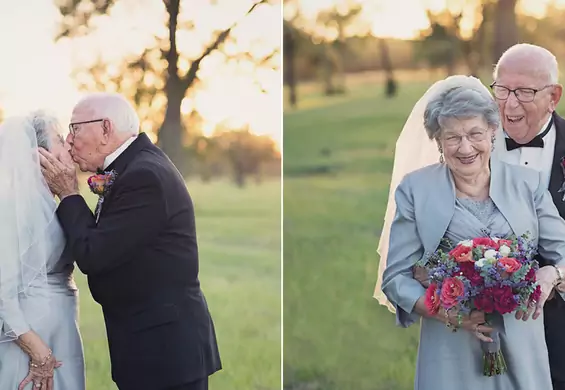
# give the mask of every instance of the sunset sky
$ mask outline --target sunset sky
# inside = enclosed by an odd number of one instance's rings
[[[425,9],[441,10],[448,4],[453,7],[458,7],[470,1],[462,0],[358,0],[364,4],[363,20],[370,24],[372,33],[377,36],[409,39],[415,37],[420,30],[425,29],[428,25]],[[349,0],[299,0],[302,15],[308,19],[314,19],[319,11],[330,8],[334,5],[347,4]],[[523,12],[542,17],[548,3],[555,3],[559,6],[565,7],[565,0],[519,0],[519,9]]]
[[[0,47],[3,51],[0,78],[0,106],[5,116],[17,114],[38,108],[46,108],[55,112],[66,126],[74,103],[81,97],[70,74],[75,66],[87,62],[97,55],[113,61],[127,52],[143,50],[154,35],[165,33],[165,12],[162,0],[118,0],[114,12],[97,23],[98,31],[89,38],[53,42],[60,16],[53,0],[28,0],[24,1],[0,0]],[[204,85],[194,97],[184,102],[183,109],[188,111],[195,106],[205,120],[205,131],[209,133],[220,123],[225,122],[234,126],[249,124],[253,132],[271,135],[280,145],[281,133],[281,71],[262,69],[257,73],[250,64],[226,65],[222,55],[216,54],[202,62],[200,77]],[[209,0],[182,1],[180,5],[190,3],[191,20],[195,21],[194,33],[178,36],[179,48],[188,54],[200,52],[203,45],[209,41],[212,31],[226,28],[237,20],[243,20],[234,34],[242,46],[237,49],[255,51],[258,56],[265,56],[281,45],[281,4],[259,7],[250,17],[242,18],[254,0],[223,0],[211,8]],[[254,84],[257,79],[261,79],[265,94]]]

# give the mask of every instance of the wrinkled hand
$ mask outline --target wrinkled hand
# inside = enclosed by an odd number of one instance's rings
[[[23,390],[29,383],[33,383],[33,390],[54,390],[54,370],[62,366],[62,363],[56,360],[54,356],[50,356],[44,365],[39,367],[34,367],[30,365],[29,372],[25,379],[19,384],[18,390]]]
[[[535,321],[542,313],[545,302],[550,299],[554,297],[554,289],[555,283],[558,278],[558,274],[553,266],[544,266],[537,271],[536,276],[537,281],[540,286],[541,290],[541,294],[538,302],[534,302],[535,308],[534,313],[532,317]]]
[[[80,193],[79,192],[78,180],[74,164],[70,156],[63,157],[63,160],[59,160],[48,151],[42,148],[39,148],[39,155],[42,173],[52,193],[56,195],[61,199],[67,196]]]
[[[422,284],[423,287],[428,288],[430,284],[428,271],[424,267],[414,266],[412,271],[413,273],[413,278]]]
[[[456,312],[449,312],[448,319],[450,323],[456,327],[461,328],[468,331],[472,333],[480,340],[487,342],[493,342],[492,338],[486,336],[490,333],[494,331],[494,329],[486,324],[486,320],[484,312],[474,310],[468,315],[462,315],[460,325],[458,322],[458,316]],[[444,317],[445,319],[445,312],[443,312]]]

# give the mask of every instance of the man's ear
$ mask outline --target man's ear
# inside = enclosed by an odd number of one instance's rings
[[[102,122],[103,138],[103,144],[107,144],[112,136],[114,131],[113,124],[110,120],[106,119],[105,118]]]
[[[561,98],[562,97],[563,87],[561,84],[558,84],[554,85],[553,90],[551,94],[551,99],[550,112],[552,112],[556,110],[557,105],[558,105]]]

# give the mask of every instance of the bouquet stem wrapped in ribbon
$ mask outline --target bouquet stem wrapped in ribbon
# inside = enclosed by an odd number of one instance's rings
[[[483,354],[483,374],[486,376],[491,376],[504,374],[507,370],[507,365],[501,350],[500,335],[497,329],[497,325],[495,321],[488,321],[488,324],[494,327],[495,331],[486,335],[494,341],[490,342],[480,341]]]
[[[416,265],[426,268],[431,282],[426,292],[426,305],[431,315],[436,315],[441,308],[450,313],[457,313],[459,318],[463,315],[469,315],[473,309],[484,312],[489,325],[496,330],[488,335],[493,341],[489,342],[480,341],[483,352],[483,372],[485,376],[502,375],[508,370],[501,348],[499,330],[503,325],[503,315],[521,310],[527,311],[530,301],[539,299],[541,292],[540,287],[536,280],[536,275],[539,265],[535,259],[536,247],[527,235],[505,239],[494,237],[481,237],[463,241],[454,246],[448,243],[449,253],[439,249],[430,256],[423,259]]]

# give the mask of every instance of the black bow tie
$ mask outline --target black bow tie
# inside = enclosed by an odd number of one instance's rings
[[[544,142],[543,138],[539,135],[535,137],[529,142],[525,144],[520,144],[510,138],[506,138],[506,147],[508,151],[510,151],[523,147],[534,147],[543,148],[544,146]]]
[[[553,123],[553,116],[543,133],[539,134],[535,137],[529,142],[524,144],[520,144],[510,138],[505,138],[506,144],[507,151],[511,151],[523,147],[533,147],[544,148],[544,142],[543,137],[545,137],[551,128]]]
[[[96,173],[99,174],[104,174],[106,171],[102,169],[98,168],[97,169]]]

